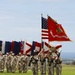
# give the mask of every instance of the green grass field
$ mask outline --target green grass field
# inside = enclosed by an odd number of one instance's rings
[[[75,75],[75,65],[63,65],[62,71],[62,75]]]
[[[75,75],[75,66],[73,65],[63,65],[62,70],[62,75]],[[31,70],[27,70],[29,71],[26,73],[17,73],[19,72],[14,73],[10,73],[4,72],[5,73],[0,73],[0,75],[33,75]],[[40,71],[39,74],[40,75]],[[47,73],[46,75],[48,75]],[[55,75],[56,75],[56,74],[55,73]]]

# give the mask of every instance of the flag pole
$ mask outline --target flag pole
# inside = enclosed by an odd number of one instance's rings
[[[43,14],[41,14],[41,28],[42,30],[42,25],[43,21],[42,23]],[[44,50],[43,45],[44,44],[41,44],[41,49],[43,49],[43,50],[40,51],[44,51]],[[41,38],[41,43],[44,43],[43,42],[42,37]],[[42,36],[42,31],[41,30],[41,34]]]
[[[41,28],[42,30],[42,20],[43,14],[41,14]],[[41,50],[39,54],[40,55],[42,51],[42,43],[41,45]],[[42,41],[42,36],[41,38],[41,44],[43,40]],[[41,35],[42,35],[42,31],[41,30]]]
[[[44,44],[45,42],[44,43],[42,37],[41,37],[41,42],[42,44],[41,44],[41,52],[42,54],[41,55],[42,57],[39,58],[42,60],[42,59],[45,60],[45,54],[44,54]],[[43,71],[45,72],[44,74],[46,74],[46,61],[45,62],[43,62],[43,65],[41,65],[42,66],[42,70],[43,70],[42,73],[43,73]],[[43,25],[43,15],[41,14],[41,29],[42,29],[42,25]],[[42,36],[42,31],[41,31],[41,36]],[[43,57],[43,58],[42,58]],[[43,65],[44,65],[44,66]],[[43,69],[44,69],[44,70]]]
[[[43,14],[41,14],[41,30],[42,28],[42,20]],[[43,41],[41,36],[41,43]],[[41,33],[42,35],[42,32]],[[42,45],[41,46],[42,48]]]
[[[49,36],[49,32],[48,35],[48,43],[50,46]],[[47,18],[49,17],[47,13]],[[47,19],[47,24],[48,24],[48,20]],[[50,49],[49,46],[48,48]]]

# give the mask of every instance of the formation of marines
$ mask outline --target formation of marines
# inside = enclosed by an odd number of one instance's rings
[[[56,75],[61,75],[62,69],[62,61],[60,56],[60,52],[53,47],[53,48],[49,50],[47,54],[44,53],[44,49],[42,49],[40,53],[36,54],[35,52],[34,55],[28,57],[26,54],[22,54],[20,53],[17,55],[16,55],[12,52],[8,53],[7,52],[4,56],[1,51],[0,53],[0,72],[4,72],[6,70],[9,74],[10,72],[15,73],[16,71],[17,69],[19,73],[23,73],[21,72],[26,73],[27,73],[28,69],[28,67],[31,67],[31,69],[33,73],[33,75],[38,75],[38,70],[40,70],[40,74],[41,75],[46,75],[47,72],[48,74],[49,75],[54,75],[54,71],[56,71]],[[40,65],[40,69],[39,68]],[[57,70],[54,70],[55,69]]]
[[[47,54],[44,53],[44,49],[42,49],[40,53],[37,55],[35,52],[33,57],[32,55],[31,58],[29,65],[30,67],[30,63],[33,65],[32,68],[33,75],[38,75],[38,65],[40,66],[40,75],[46,75],[46,73],[48,73],[48,75],[54,75],[54,71],[56,71],[56,75],[61,75],[62,73],[62,60],[60,56],[60,52],[54,47],[50,48],[50,49]],[[39,65],[39,61],[40,61],[40,65]],[[57,70],[54,70],[55,69]],[[47,72],[46,72],[46,71],[47,71]]]
[[[10,72],[15,73],[17,69],[20,74],[21,72],[26,73],[27,71],[27,67],[28,61],[27,63],[28,59],[28,58],[26,54],[22,54],[20,53],[17,55],[13,54],[15,53],[9,52],[11,53],[6,53],[4,56],[1,51],[0,54],[0,72],[4,72],[6,70],[9,74]]]

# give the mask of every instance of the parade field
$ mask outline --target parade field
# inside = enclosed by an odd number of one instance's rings
[[[63,65],[62,71],[62,75],[75,75],[75,65]]]
[[[62,75],[75,75],[75,65],[63,65],[62,71]],[[15,73],[11,73],[3,72],[5,73],[0,73],[0,75],[33,75],[31,70],[27,70],[29,71],[26,73],[21,73],[17,72]],[[40,75],[40,71],[39,74]],[[46,75],[48,75],[47,73]],[[56,75],[56,74],[55,73],[55,75]]]

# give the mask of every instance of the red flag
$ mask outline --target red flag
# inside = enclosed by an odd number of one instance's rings
[[[44,48],[44,53],[46,54],[50,51],[48,50],[52,47],[46,42],[42,42],[43,50]]]
[[[38,54],[41,50],[41,43],[37,42],[35,42],[35,50],[39,51],[38,52]]]
[[[57,54],[61,52],[61,49],[62,45],[57,45],[55,48],[55,53]]]
[[[62,46],[63,45],[59,45],[54,48],[58,49],[62,47]]]
[[[50,17],[48,15],[48,30],[49,36],[48,40],[51,41],[71,41],[66,34],[61,24],[59,24]]]
[[[38,55],[38,54],[41,50],[41,43],[37,42],[38,41],[33,41],[32,46],[32,48],[31,55],[35,55],[34,54]]]
[[[26,42],[25,47],[25,52],[23,52],[27,54],[26,55],[30,56],[31,55],[31,51],[32,45],[30,43]]]
[[[20,51],[23,55],[24,51],[24,41],[21,41],[20,46]]]
[[[12,41],[11,43],[11,47],[10,51],[12,51],[13,53],[14,47],[15,42],[14,44],[14,42],[16,41]]]

